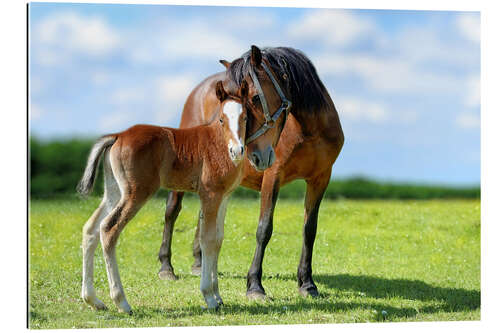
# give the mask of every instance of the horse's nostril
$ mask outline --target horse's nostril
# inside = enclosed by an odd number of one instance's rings
[[[243,156],[244,151],[244,147],[242,146],[241,145],[240,151]]]
[[[258,153],[254,152],[251,154],[254,164],[258,166],[260,165],[260,159]]]

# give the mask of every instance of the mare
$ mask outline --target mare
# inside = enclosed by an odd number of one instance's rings
[[[84,226],[82,243],[83,255],[83,278],[81,295],[85,302],[97,309],[106,309],[104,303],[96,297],[93,283],[94,255],[99,239],[103,250],[111,298],[121,312],[131,313],[131,308],[125,296],[118,269],[115,253],[116,244],[121,231],[147,201],[160,187],[182,191],[198,192],[201,202],[199,241],[202,251],[201,283],[200,288],[208,308],[217,308],[223,303],[218,290],[217,269],[217,261],[223,237],[223,227],[228,197],[241,181],[243,170],[244,145],[247,130],[253,130],[247,123],[247,117],[252,117],[247,110],[248,85],[243,81],[236,96],[230,95],[224,90],[222,82],[218,82],[214,91],[220,105],[213,111],[216,116],[209,124],[187,129],[176,129],[147,125],[136,125],[122,132],[101,137],[92,148],[78,191],[83,195],[88,195],[92,190],[101,156],[103,156],[105,189],[102,201]]]
[[[208,77],[193,90],[186,101],[181,120],[180,128],[185,128],[200,125],[212,118],[213,110],[204,106],[207,100],[213,99],[213,91],[208,88],[221,79],[228,91],[234,91],[241,82],[247,81],[250,87],[248,99],[251,107],[265,114],[266,109],[277,110],[275,116],[288,101],[289,114],[285,123],[272,128],[279,127],[281,134],[274,151],[270,151],[269,154],[248,152],[247,157],[244,162],[244,173],[241,185],[261,192],[260,215],[256,235],[256,247],[252,263],[247,275],[247,297],[252,298],[265,298],[265,291],[262,285],[262,264],[265,250],[273,232],[273,214],[280,187],[296,179],[305,179],[307,186],[304,204],[303,245],[297,272],[299,294],[317,296],[318,290],[312,278],[312,261],[313,247],[316,235],[319,207],[331,176],[332,167],[342,149],[344,137],[336,108],[328,92],[318,76],[315,68],[309,59],[299,50],[286,47],[267,48],[261,49],[252,45],[251,50],[232,62],[220,60],[227,70]],[[168,195],[163,238],[159,253],[161,266],[158,276],[162,279],[176,279],[171,262],[171,243],[174,224],[181,209],[183,193],[174,191]],[[199,274],[203,250],[199,245],[200,222],[198,225],[193,245],[194,263],[192,267],[193,274]],[[263,136],[271,134],[264,132]]]

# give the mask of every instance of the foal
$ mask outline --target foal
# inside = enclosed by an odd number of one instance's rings
[[[182,191],[198,192],[201,200],[201,215],[200,243],[202,250],[202,270],[200,288],[208,308],[217,308],[223,303],[218,290],[217,261],[223,238],[224,219],[229,195],[240,184],[242,173],[247,114],[245,106],[248,94],[248,85],[244,80],[240,87],[238,97],[228,95],[223,88],[222,81],[216,83],[216,94],[220,104],[219,117],[207,125],[186,129],[176,129],[145,125],[137,125],[119,133],[104,136],[97,141],[91,150],[83,177],[78,186],[78,192],[87,196],[92,190],[100,157],[103,153],[104,175],[105,188],[103,200],[83,228],[83,266],[82,299],[96,309],[106,309],[104,303],[97,298],[93,284],[94,254],[100,238],[105,260],[111,298],[121,312],[131,313],[131,308],[126,299],[119,274],[115,254],[116,243],[121,231],[151,196],[161,187]]]

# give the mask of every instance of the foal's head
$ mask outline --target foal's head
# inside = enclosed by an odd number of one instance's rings
[[[229,155],[234,164],[237,165],[243,160],[245,151],[245,140],[247,120],[247,109],[245,105],[248,97],[248,84],[243,82],[238,91],[238,96],[231,96],[224,90],[222,81],[218,81],[216,85],[216,94],[221,104],[219,116],[219,121],[223,129],[225,142],[227,142],[227,144]]]

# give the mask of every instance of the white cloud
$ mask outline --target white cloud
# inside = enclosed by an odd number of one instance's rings
[[[97,86],[102,86],[111,82],[111,76],[108,72],[104,71],[94,71],[96,72],[91,73],[90,78],[93,84],[94,84]]]
[[[136,123],[137,113],[135,112],[123,110],[119,110],[111,113],[104,113],[100,118],[98,122],[100,132],[110,133],[111,132],[122,131]]]
[[[45,18],[36,25],[33,29],[33,43],[42,47],[41,62],[47,64],[56,64],[60,55],[66,55],[74,53],[80,53],[84,55],[96,57],[106,55],[116,50],[120,43],[119,35],[104,19],[97,17],[88,17],[72,12],[60,12]]]
[[[474,14],[470,13],[460,13],[457,18],[456,25],[463,37],[473,42],[480,43],[480,17],[479,13]]]
[[[182,112],[184,104],[190,93],[195,87],[199,80],[196,80],[194,76],[190,75],[173,75],[171,76],[165,76],[161,77],[156,80],[156,93],[155,97],[157,104],[157,109],[154,121],[163,124],[167,124],[170,126],[177,126],[172,124]]]
[[[145,102],[146,98],[144,91],[139,87],[120,89],[113,92],[110,97],[110,102],[115,105],[124,106],[128,104],[135,103]]]
[[[351,11],[334,9],[332,10],[322,9],[310,12],[303,17],[299,22],[294,22],[290,25],[289,34],[292,38],[309,41],[319,41],[331,46],[345,46],[368,36],[376,37],[376,25],[368,19],[362,18],[351,13]]]
[[[36,120],[41,118],[44,112],[41,107],[37,104],[33,104],[33,102],[30,106],[30,120]]]
[[[341,118],[349,119],[355,121],[368,121],[374,123],[380,123],[386,121],[388,118],[388,113],[383,105],[374,102],[364,101],[357,97],[342,97],[336,99],[335,103],[338,110]]]
[[[321,68],[321,75],[355,75],[363,80],[371,90],[383,93],[406,93],[410,94],[421,93],[456,92],[463,84],[460,79],[452,76],[429,72],[418,68],[411,63],[399,58],[392,58],[372,56],[360,54],[346,54],[340,55],[322,54],[314,57],[314,62],[317,68]]]
[[[475,76],[469,78],[466,83],[467,89],[467,91],[465,95],[465,105],[469,107],[476,107],[480,105],[480,99],[481,95],[480,90],[480,78],[479,76]]]
[[[164,61],[178,61],[188,59],[206,59],[210,61],[216,61],[222,58],[233,59],[238,57],[250,47],[246,43],[232,34],[218,28],[208,21],[199,21],[179,30],[178,27],[184,25],[171,20],[157,29],[161,29],[162,34],[158,35],[152,35],[145,39],[142,33],[131,37],[127,42],[129,46],[127,52],[132,61],[141,64],[148,63],[152,64]]]
[[[480,118],[479,114],[474,113],[470,112],[463,112],[458,115],[456,119],[456,123],[460,128],[467,129],[478,129],[480,126]]]

